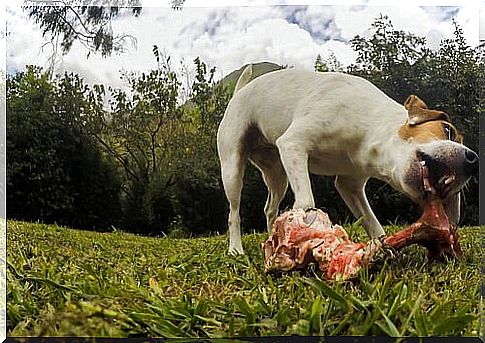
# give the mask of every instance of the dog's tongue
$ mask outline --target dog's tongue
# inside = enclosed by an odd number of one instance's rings
[[[430,258],[442,259],[444,256],[455,257],[461,255],[461,249],[458,240],[458,234],[451,226],[445,211],[442,200],[432,191],[428,191],[423,213],[420,218],[406,229],[402,230],[391,236],[384,238],[384,244],[389,247],[396,249],[415,243],[423,246],[427,248],[429,253]]]

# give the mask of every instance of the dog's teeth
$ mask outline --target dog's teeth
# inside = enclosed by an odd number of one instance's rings
[[[420,164],[423,166],[427,165],[425,164],[427,163],[423,160],[419,162],[421,163]]]
[[[451,176],[444,180],[444,184],[447,185],[454,181],[455,177],[453,174],[452,176]]]

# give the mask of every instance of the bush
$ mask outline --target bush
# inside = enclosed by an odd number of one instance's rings
[[[49,81],[49,77],[40,68],[28,67],[26,71],[7,78],[8,91],[7,104],[7,217],[25,220],[37,220],[84,228],[106,229],[111,225],[116,225],[120,219],[119,182],[116,172],[112,164],[102,156],[92,138],[82,129],[82,118],[83,108],[90,107],[84,102],[82,85],[67,75],[58,83]]]

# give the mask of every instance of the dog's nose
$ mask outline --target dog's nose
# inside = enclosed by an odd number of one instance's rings
[[[473,151],[469,149],[465,150],[465,172],[470,176],[474,175],[478,173],[479,159],[477,154]]]

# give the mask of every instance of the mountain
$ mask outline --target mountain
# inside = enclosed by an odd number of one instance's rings
[[[253,73],[251,80],[259,76],[272,71],[283,69],[284,67],[274,63],[270,62],[261,62],[257,63],[252,63]],[[248,65],[248,63],[240,68],[232,72],[223,78],[220,82],[227,87],[232,93],[239,77],[243,71]]]

